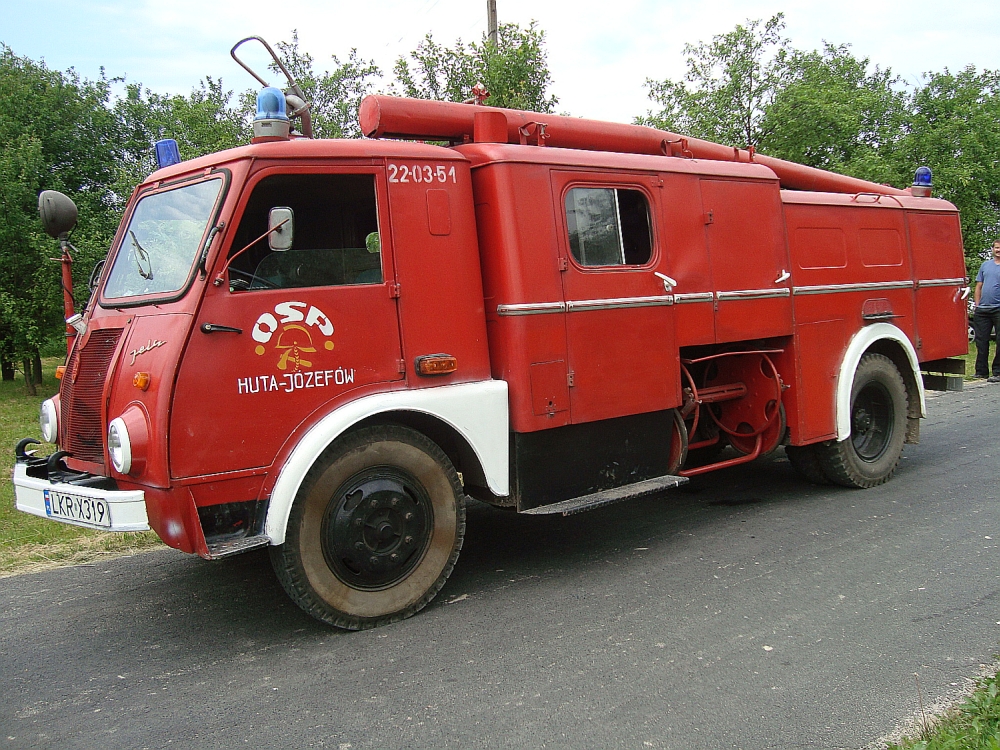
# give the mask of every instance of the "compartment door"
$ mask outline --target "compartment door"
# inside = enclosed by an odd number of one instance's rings
[[[565,223],[561,246],[565,270],[562,274],[569,361],[571,422],[580,423],[672,408],[680,402],[679,366],[671,295],[665,291],[663,281],[654,274],[660,254],[652,217],[659,216],[655,195],[639,177],[633,182],[595,180],[595,175],[556,174],[556,202]]]
[[[777,183],[716,179],[703,179],[701,183],[702,199],[716,301],[716,343],[792,334],[792,320],[790,268],[785,240],[780,195]]]

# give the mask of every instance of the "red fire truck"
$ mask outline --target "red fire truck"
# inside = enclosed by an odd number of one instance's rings
[[[892,476],[905,442],[917,442],[926,387],[952,385],[967,350],[965,300],[968,292],[958,212],[952,204],[930,197],[929,172],[920,169],[912,189],[894,189],[654,129],[482,106],[371,96],[360,107],[365,140],[318,140],[289,134],[289,111],[309,130],[302,98],[267,87],[260,95],[253,144],[160,168],[136,189],[73,339],[58,394],[42,406],[42,437],[58,447],[48,458],[35,455],[27,438],[18,446],[14,482],[18,509],[68,523],[117,531],[153,528],[166,544],[209,560],[268,545],[279,580],[301,608],[328,624],[355,629],[397,620],[422,609],[444,585],[462,547],[466,496],[520,513],[570,513],[668,489],[702,473],[753,460],[783,445],[793,465],[810,480],[866,489]],[[42,215],[51,234],[65,236],[76,215],[67,198],[45,194]]]

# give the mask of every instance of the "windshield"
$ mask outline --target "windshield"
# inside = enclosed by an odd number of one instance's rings
[[[223,183],[222,179],[211,179],[143,197],[137,205],[117,251],[104,291],[104,297],[113,299],[155,294],[166,294],[177,292],[183,288],[201,248],[201,241],[212,215]]]

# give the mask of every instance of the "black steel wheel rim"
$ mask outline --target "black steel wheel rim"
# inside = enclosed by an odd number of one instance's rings
[[[325,511],[321,529],[321,537],[324,557],[331,570],[343,583],[360,590],[378,590],[387,588],[406,578],[420,562],[428,546],[433,526],[433,511],[430,498],[421,484],[407,472],[394,467],[374,467],[363,471],[350,478],[334,493]]]
[[[875,462],[882,456],[891,441],[894,424],[894,405],[888,390],[880,383],[872,382],[865,385],[858,394],[852,407],[852,442],[856,453],[861,460],[868,462]]]

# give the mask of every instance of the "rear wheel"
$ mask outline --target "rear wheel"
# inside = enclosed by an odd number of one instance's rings
[[[455,468],[437,445],[418,432],[399,426],[378,426],[357,430],[327,449],[306,476],[290,512],[284,545],[271,548],[272,563],[279,579],[291,598],[309,614],[332,625],[355,631],[403,619],[422,609],[441,590],[456,561],[463,542],[465,526],[464,498]]]
[[[841,485],[854,488],[869,488],[885,482],[891,477],[897,467],[904,443],[907,412],[907,396],[904,381],[892,361],[880,354],[867,354],[861,360],[856,371],[851,396],[851,434],[847,440],[828,443],[817,449],[824,473],[829,480]]]
[[[799,474],[812,483],[820,485],[829,484],[823,469],[816,445],[797,446],[785,445],[785,451],[791,465]]]

